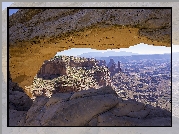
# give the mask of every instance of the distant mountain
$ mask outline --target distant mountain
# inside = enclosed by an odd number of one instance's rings
[[[95,57],[95,59],[100,60],[105,60],[107,64],[108,63],[110,62],[110,58],[111,60],[112,58],[117,65],[118,60],[119,61],[122,63],[127,63],[129,61],[136,60],[138,61],[143,59],[148,60],[158,59],[163,60],[161,59],[171,61],[171,54],[149,54],[143,55],[145,54],[141,55],[143,54],[137,54],[139,55],[124,56],[107,56],[101,57],[103,56],[99,57]],[[175,57],[177,56],[176,54]]]
[[[101,52],[92,52],[84,53],[80,55],[76,55],[79,57],[92,58],[98,57],[102,57],[117,56],[127,56],[136,55],[140,55],[136,53],[121,51],[122,52],[108,51],[103,53]]]

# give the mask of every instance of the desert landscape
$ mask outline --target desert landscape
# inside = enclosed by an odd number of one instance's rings
[[[119,48],[125,48],[143,42],[157,46],[164,46],[171,47],[171,9],[20,9],[18,12],[9,17],[9,85],[8,89],[9,113],[9,126],[171,126],[171,54],[155,55],[136,55],[130,56],[100,57],[90,58],[83,55],[77,57],[64,55],[54,56],[58,51],[63,51],[72,48],[94,48],[100,50]]]

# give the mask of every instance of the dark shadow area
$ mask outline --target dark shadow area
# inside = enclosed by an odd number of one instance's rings
[[[12,82],[9,75],[9,87],[8,91],[9,97],[8,103],[9,111],[9,118],[8,120],[9,126],[43,126],[43,122],[46,121],[45,126],[171,126],[171,112],[170,112],[159,107],[154,107],[150,105],[146,105],[140,102],[137,102],[133,100],[122,100],[110,86],[103,87],[99,89],[91,89],[75,92],[57,93],[53,94],[51,98],[44,96],[38,96],[33,102],[24,92],[20,92],[17,84]],[[52,115],[46,120],[45,114]],[[58,109],[54,110],[56,111],[51,110],[55,107],[62,107]],[[65,117],[67,118],[68,122],[61,120]],[[80,114],[82,118],[78,118],[77,114]],[[82,107],[83,105],[89,108]],[[62,114],[55,114],[58,113],[64,113]],[[89,112],[88,109],[92,109]],[[94,117],[98,119],[96,121]]]

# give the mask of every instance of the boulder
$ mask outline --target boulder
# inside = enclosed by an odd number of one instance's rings
[[[10,92],[9,97],[9,108],[12,109],[19,111],[28,111],[31,106],[32,106],[33,100],[29,98],[30,97],[25,94],[25,93],[17,91],[12,91],[14,92]]]
[[[33,103],[33,104],[29,110],[28,111],[26,117],[25,123],[22,125],[32,126],[30,125],[35,126],[41,126],[40,121],[41,120],[46,109],[44,108],[46,107],[44,107],[47,102],[48,102],[49,98],[48,98],[44,96],[38,96]]]
[[[41,122],[43,124],[41,125],[50,126],[83,126],[90,121],[92,117],[98,114],[108,110],[113,107],[117,104],[117,97],[113,94],[109,94],[107,95],[103,95],[91,96],[82,98],[74,99],[73,100],[62,103],[58,103],[55,105],[54,105],[51,107],[52,109],[49,108],[44,115],[44,119],[43,117]],[[53,111],[55,111],[53,113],[49,114],[49,113]]]
[[[97,126],[135,126],[137,123],[137,119],[128,117],[126,116],[121,116],[123,117],[116,116],[113,114],[109,112],[107,112],[98,116],[98,122]]]
[[[171,117],[156,117],[154,118],[144,119],[138,122],[137,126],[172,126],[172,124]]]
[[[33,102],[33,99],[32,101],[28,95],[26,95],[26,94],[22,88],[17,85],[19,84],[12,82],[12,81],[10,73],[9,74],[9,90],[8,88],[9,92],[9,109],[13,110],[22,111],[28,111],[28,110],[31,106]]]
[[[108,86],[98,89],[92,88],[88,90],[84,90],[76,92],[63,93],[59,93],[53,94],[50,98],[43,96],[39,96],[35,99],[33,104],[29,110],[25,114],[22,118],[18,118],[18,126],[171,126],[171,115],[162,109],[131,100],[124,100],[118,97],[116,93],[110,86]]]
[[[49,100],[46,104],[47,107],[54,104],[58,102],[58,103],[61,102],[69,100],[70,98],[73,94],[73,92],[69,93],[59,93],[53,94]]]
[[[98,118],[97,117],[93,117],[89,122],[87,125],[88,126],[97,126],[98,122]]]
[[[70,98],[70,100],[78,98],[81,98],[90,96],[94,96],[108,94],[116,94],[116,96],[117,96],[116,92],[111,88],[113,87],[107,86],[105,87],[104,87],[97,89],[92,88],[87,90],[83,90],[79,92],[75,92]]]
[[[26,95],[26,94],[21,87],[19,87],[17,83],[12,82],[12,80],[10,74],[9,75],[9,101],[8,99],[9,103],[9,109],[8,107],[9,111],[9,124],[7,125],[12,126],[18,126],[19,122],[22,126],[24,123],[27,111],[29,110],[32,105],[33,101],[33,99],[32,101],[28,95]]]
[[[127,116],[129,116],[133,118],[139,118],[137,119],[142,118],[144,118],[149,114],[150,110],[146,109],[144,110],[142,110],[133,112],[133,111],[127,114]]]
[[[171,112],[166,110],[167,109],[163,109],[159,107],[151,107],[149,104],[148,106],[147,104],[146,109],[150,109],[150,113],[148,114],[146,118],[151,118],[164,117],[171,117]]]
[[[108,112],[107,112],[99,116],[98,117],[98,122],[97,126],[171,126],[171,117],[166,117],[168,118],[162,117],[146,119],[144,118],[145,119],[139,118],[141,119],[137,118],[133,118],[126,116],[116,116]]]
[[[119,102],[115,107],[104,113],[100,114],[97,118],[97,126],[171,126],[171,113],[164,110],[163,109],[154,107],[150,105],[145,105],[142,103],[134,101],[124,100],[120,100],[119,98],[118,102]],[[89,126],[90,124],[92,122],[89,122]],[[94,122],[93,120],[93,124],[95,124]]]
[[[115,108],[111,109],[110,112],[115,115],[118,116],[128,116],[132,115],[130,116],[135,116],[135,112],[137,115],[136,111],[137,112],[141,110],[144,109],[145,105],[142,103],[137,102],[135,101],[123,100],[119,100],[118,103]],[[139,114],[138,116],[140,116]]]
[[[87,124],[88,124],[93,117],[110,109],[115,106],[118,102],[117,95],[111,88],[106,87],[106,88],[98,90],[94,91],[85,91],[88,92],[83,91],[79,91],[79,93],[75,95],[76,94],[71,95],[71,93],[66,93],[63,97],[63,93],[54,95],[50,98],[41,97],[36,99],[32,106],[27,113],[25,126],[32,126],[36,125],[49,126],[83,126]],[[70,97],[71,96],[71,99],[69,99]]]

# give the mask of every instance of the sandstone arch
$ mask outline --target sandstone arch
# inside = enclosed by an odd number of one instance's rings
[[[110,9],[100,10],[93,9],[93,10],[86,9],[80,10],[71,10],[59,9],[54,11],[49,9],[41,11],[37,10],[36,11],[28,10],[21,10],[16,14],[12,15],[10,18],[9,38],[9,54],[10,58],[9,63],[9,67],[11,75],[13,81],[18,83],[22,87],[31,85],[33,78],[38,71],[44,61],[49,59],[54,56],[56,52],[66,50],[72,48],[84,48],[107,49],[126,48],[133,45],[140,43],[145,43],[149,44],[171,47],[171,9],[144,9],[120,9],[114,10]],[[24,16],[24,14],[29,14],[28,16]],[[72,18],[70,22],[69,21],[70,18]]]

